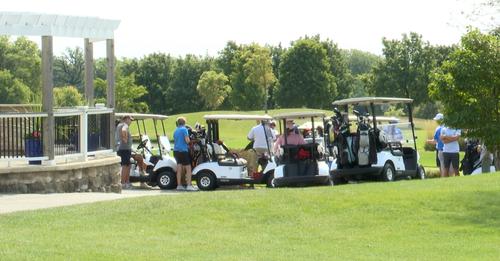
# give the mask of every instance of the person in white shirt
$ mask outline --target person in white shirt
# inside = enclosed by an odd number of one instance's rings
[[[441,130],[440,138],[444,145],[443,148],[443,161],[444,165],[442,170],[443,170],[444,177],[459,175],[459,145],[458,140],[461,134],[461,130],[447,127],[442,127]],[[453,168],[450,174],[450,166]]]
[[[273,143],[276,138],[275,134],[272,131],[267,122],[263,121],[251,129],[247,136],[249,140],[253,141],[253,148],[257,154],[258,158],[268,153]]]

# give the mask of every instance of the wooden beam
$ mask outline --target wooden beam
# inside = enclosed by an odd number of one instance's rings
[[[93,43],[87,38],[84,39],[85,59],[85,95],[87,103],[89,107],[94,107],[94,78],[93,55]]]
[[[55,122],[53,110],[54,105],[53,90],[53,36],[42,36],[42,82],[43,86],[42,91],[42,110],[48,114],[47,118],[43,120],[43,151],[45,156],[48,156],[49,161],[53,161],[55,154],[54,148],[55,132]]]
[[[107,39],[106,42],[107,64],[107,107],[113,109],[113,111],[110,115],[109,122],[109,142],[111,149],[116,149],[114,136],[115,128],[114,120],[115,98],[115,64],[114,43],[114,39]]]

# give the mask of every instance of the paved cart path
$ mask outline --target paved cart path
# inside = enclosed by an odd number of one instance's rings
[[[156,188],[150,189],[139,189],[123,190],[121,194],[113,193],[63,193],[41,194],[0,194],[0,214],[22,211],[57,207],[88,203],[136,197],[159,195],[176,195],[186,192],[167,191],[163,191]]]

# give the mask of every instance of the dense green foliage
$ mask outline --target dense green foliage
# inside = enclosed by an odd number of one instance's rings
[[[277,101],[280,106],[285,107],[297,107],[304,106],[312,108],[326,108],[332,101],[333,97],[337,94],[337,90],[334,78],[330,71],[330,66],[328,59],[327,52],[319,42],[315,39],[305,38],[294,42],[291,48],[284,53],[280,67],[280,86]]]
[[[432,81],[430,86],[433,97],[444,104],[445,124],[466,130],[466,136],[479,138],[500,156],[500,133],[499,129],[500,123],[500,37],[492,34],[484,34],[476,30],[471,30],[462,37],[460,47],[450,55],[449,59],[432,74]]]
[[[84,101],[83,95],[79,92],[77,88],[73,86],[66,86],[64,87],[57,87],[53,89],[54,99],[54,106],[59,107],[70,107],[82,105]]]
[[[500,174],[426,180],[401,181],[389,183],[380,182],[327,187],[295,188],[283,189],[223,190],[195,193],[163,193],[159,195],[0,215],[0,255],[3,260],[497,260],[500,255],[500,218]]]
[[[201,76],[197,88],[198,93],[204,101],[208,109],[213,110],[217,109],[224,101],[228,94],[231,90],[231,87],[227,84],[229,81],[228,77],[222,73],[218,73],[214,71],[205,71]]]
[[[306,36],[291,43],[290,48],[283,48],[280,43],[276,46],[253,44],[241,44],[231,41],[214,57],[208,56],[186,55],[182,57],[174,57],[164,53],[153,53],[141,58],[118,58],[116,67],[117,85],[122,84],[116,98],[118,109],[165,114],[176,114],[217,108],[228,110],[251,110],[296,107],[304,107],[328,109],[332,101],[345,98],[367,96],[411,97],[415,100],[415,115],[422,118],[431,118],[443,108],[437,98],[428,95],[431,72],[442,64],[457,47],[453,46],[434,46],[425,41],[421,35],[412,32],[402,35],[401,39],[383,39],[383,55],[379,56],[358,50],[341,50],[333,40]],[[35,44],[22,37],[12,42],[6,37],[0,37],[0,68],[3,72],[3,82],[10,82],[0,87],[11,98],[3,97],[3,102],[27,102],[40,101],[40,52]],[[66,50],[64,54],[54,58],[54,87],[75,86],[83,95],[84,57],[80,48]],[[206,93],[198,88],[202,74],[209,71],[224,74],[228,79],[227,86],[222,93]],[[94,61],[96,89],[96,100],[104,101],[106,97],[106,59],[101,58]],[[26,99],[26,86],[30,91]]]

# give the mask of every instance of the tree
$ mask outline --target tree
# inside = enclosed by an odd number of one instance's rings
[[[334,78],[336,86],[336,95],[333,97],[335,100],[348,98],[352,96],[353,90],[353,78],[348,67],[346,59],[344,55],[335,43],[331,40],[327,39],[327,40],[321,42],[327,53],[328,61],[330,69],[329,69],[331,74]],[[314,38],[315,40],[320,41],[319,35]]]
[[[67,48],[65,53],[61,56],[56,56],[54,59],[54,86],[64,86],[68,85],[75,86],[82,93],[84,93],[84,84],[85,62],[83,52],[81,48],[77,47],[73,49]]]
[[[139,100],[145,102],[153,113],[166,113],[172,108],[172,104],[169,104],[165,95],[170,92],[170,85],[175,64],[175,60],[169,55],[159,53],[155,53],[147,56],[140,60],[138,64],[138,69],[135,77],[137,85],[143,85],[148,92]]]
[[[30,89],[31,96],[29,100],[30,102],[35,100],[41,93],[41,62],[40,51],[35,43],[24,37],[20,37],[15,40],[14,43],[9,42],[9,38],[5,36],[0,36],[0,70],[5,70],[9,71],[13,78],[18,80]],[[20,90],[18,91],[22,92],[24,91]]]
[[[54,101],[54,105],[57,107],[71,107],[81,105],[83,104],[84,99],[81,93],[80,94],[76,87],[72,86],[66,86],[64,87],[57,87],[53,89]]]
[[[148,112],[149,108],[147,103],[140,100],[147,92],[146,87],[135,84],[135,76],[134,74],[123,76],[121,74],[117,74],[116,77],[115,96],[116,94],[116,112],[137,112],[144,113]],[[106,95],[107,81],[100,78],[97,78],[94,82],[95,87],[95,91],[96,103],[106,103]]]
[[[227,76],[222,73],[218,73],[214,71],[205,71],[201,76],[198,82],[197,90],[199,94],[204,101],[206,105],[209,110],[214,110],[218,108],[223,102],[230,92],[231,88],[228,84],[229,80]]]
[[[243,69],[246,75],[245,83],[250,86],[250,85],[254,85],[256,90],[264,90],[264,109],[267,114],[268,105],[268,95],[269,89],[277,80],[273,72],[271,56],[269,49],[264,47],[256,46],[252,53],[247,51],[243,56],[248,55],[246,63],[243,65]]]
[[[427,97],[427,73],[422,70],[423,66],[424,48],[421,35],[412,32],[409,36],[403,33],[403,40],[389,40],[383,37],[383,52],[385,59],[374,68],[374,88],[373,92],[378,96],[390,96],[412,98],[415,100],[415,104],[419,104]],[[428,42],[424,44],[428,47]]]
[[[369,73],[376,64],[382,60],[382,58],[374,54],[355,49],[352,49],[343,51],[348,67],[350,70],[352,75],[356,76],[365,73]]]
[[[500,37],[490,34],[483,34],[478,29],[470,30],[462,37],[460,47],[451,54],[448,60],[432,73],[431,82],[429,86],[432,97],[443,102],[446,125],[466,130],[464,136],[480,138],[490,150],[496,153],[496,168],[500,170],[500,133],[497,129],[500,125]]]
[[[0,69],[0,104],[19,104],[19,103],[23,104],[28,103],[30,99],[31,93],[30,89],[22,82],[12,76],[9,71]]]
[[[268,47],[270,49],[271,55],[273,73],[277,79],[271,87],[269,88],[268,93],[268,107],[272,109],[275,108],[276,103],[276,94],[279,88],[279,67],[281,63],[283,54],[287,50],[282,47],[280,42],[277,47],[272,46]]]
[[[257,44],[254,43],[246,46],[241,46],[239,50],[236,54],[233,60],[233,71],[230,77],[232,91],[229,98],[234,109],[241,110],[263,109],[266,101],[266,89],[265,85],[269,86],[274,81],[272,71],[272,65],[270,53],[268,49]]]
[[[301,39],[293,43],[293,45],[284,53],[280,67],[280,87],[277,102],[283,107],[301,107],[303,106],[315,108],[328,108],[336,94],[336,86],[333,77],[330,72],[330,67],[326,51],[321,44],[312,39]]]
[[[203,58],[193,55],[186,55],[186,58],[178,58],[175,63],[176,64],[173,72],[169,90],[165,95],[167,103],[171,105],[167,110],[168,113],[175,113],[200,111],[204,106],[203,100],[200,96],[197,90],[198,81],[203,72],[211,70],[212,64],[212,59],[208,57]]]

